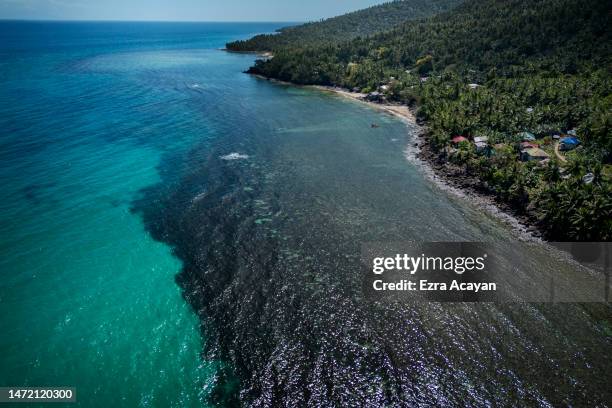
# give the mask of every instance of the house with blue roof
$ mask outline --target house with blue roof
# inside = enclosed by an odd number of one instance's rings
[[[563,151],[566,151],[575,149],[580,143],[579,139],[575,137],[569,136],[571,137],[564,137],[560,139],[559,145],[559,149]]]

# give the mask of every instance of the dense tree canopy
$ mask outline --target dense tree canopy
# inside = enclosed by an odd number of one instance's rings
[[[263,34],[246,41],[237,41],[226,45],[228,49],[234,51],[275,51],[280,48],[334,43],[367,36],[389,30],[409,20],[430,16],[457,6],[463,0],[397,0],[318,22],[314,22],[280,29],[278,34]]]
[[[466,174],[478,177],[486,188],[517,209],[537,218],[552,240],[612,240],[612,132],[610,126],[612,102],[610,78],[612,45],[609,24],[612,3],[606,0],[469,0],[455,8],[426,18],[405,22],[388,31],[347,41],[311,41],[305,38],[273,48],[274,58],[256,63],[251,72],[300,84],[318,84],[339,86],[369,92],[382,89],[388,100],[418,106],[419,116],[427,122],[428,139],[441,158],[464,168]],[[528,131],[537,135],[536,144],[551,156],[547,164],[520,161],[519,132]],[[555,134],[564,134],[574,129],[581,143],[579,148],[564,155],[562,161],[555,152]],[[476,151],[473,142],[451,147],[450,139],[460,134],[471,140],[476,136],[487,136],[491,147],[486,154]]]

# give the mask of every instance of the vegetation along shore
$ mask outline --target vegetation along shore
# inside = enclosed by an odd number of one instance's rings
[[[411,124],[418,126],[417,140],[410,141],[405,151],[407,159],[420,165],[426,176],[440,187],[472,203],[510,226],[519,236],[523,240],[539,240],[542,236],[542,229],[527,216],[518,212],[510,205],[500,200],[493,194],[480,188],[480,181],[474,177],[466,177],[462,171],[448,162],[439,159],[438,155],[432,150],[427,140],[428,133],[426,127],[422,123],[418,124],[414,108],[403,104],[377,101],[368,101],[366,94],[337,87],[317,85],[305,85],[305,87],[331,93],[346,98],[367,104],[373,108],[387,113]],[[283,85],[294,86],[301,86],[289,82],[268,78],[255,74],[254,76]],[[378,125],[372,123],[373,127]]]
[[[546,239],[558,241],[606,241],[612,239],[612,134],[610,128],[612,100],[610,89],[611,41],[608,20],[611,10],[609,2],[596,0],[585,3],[576,0],[446,1],[427,2],[408,0],[396,1],[320,22],[282,29],[278,34],[257,36],[251,39],[227,44],[227,50],[269,52],[268,57],[258,60],[247,72],[296,84],[344,88],[370,102],[410,106],[426,129],[421,154],[441,176],[459,186],[494,197],[498,204],[541,232]]]

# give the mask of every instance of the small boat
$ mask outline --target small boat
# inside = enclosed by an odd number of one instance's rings
[[[380,126],[374,123],[372,123],[371,126],[373,128],[379,128]]]

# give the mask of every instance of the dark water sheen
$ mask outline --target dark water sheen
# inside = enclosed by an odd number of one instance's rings
[[[174,406],[246,404],[252,406],[607,406],[611,400],[609,385],[611,318],[609,305],[414,303],[376,302],[363,297],[359,261],[361,244],[372,241],[489,241],[501,248],[516,237],[496,220],[429,183],[419,169],[405,159],[404,151],[416,129],[363,105],[320,92],[277,85],[241,74],[254,57],[216,51],[226,40],[273,29],[268,25],[103,25],[5,26],[0,99],[2,174],[8,199],[2,204],[2,276],[0,302],[2,317],[0,383],[78,385],[84,406],[109,406],[88,396],[94,395],[121,406]],[[567,274],[567,270],[540,244],[522,244],[519,252],[502,259],[511,280],[513,257],[522,256],[535,266]],[[520,296],[523,282],[512,289]]]
[[[215,395],[223,401],[236,399],[253,406],[425,406],[540,405],[544,406],[605,404],[611,400],[606,373],[610,365],[610,309],[605,305],[479,304],[397,303],[369,301],[363,297],[359,260],[361,243],[372,241],[465,240],[495,242],[500,249],[515,237],[496,221],[429,184],[418,169],[406,161],[403,148],[415,132],[396,120],[362,105],[317,92],[254,81],[254,95],[237,98],[241,113],[220,104],[213,117],[226,137],[191,151],[191,157],[206,157],[204,164],[192,167],[176,186],[148,193],[163,195],[162,206],[141,208],[154,237],[171,244],[185,264],[178,280],[205,326],[207,358],[222,359],[232,371],[223,372],[228,381],[241,381],[235,392]],[[510,275],[515,257],[525,257],[531,265],[563,274],[567,270],[540,245],[524,244],[518,253],[509,251],[503,261]],[[224,160],[229,153],[239,153],[240,160]],[[512,283],[518,297],[523,283]]]

